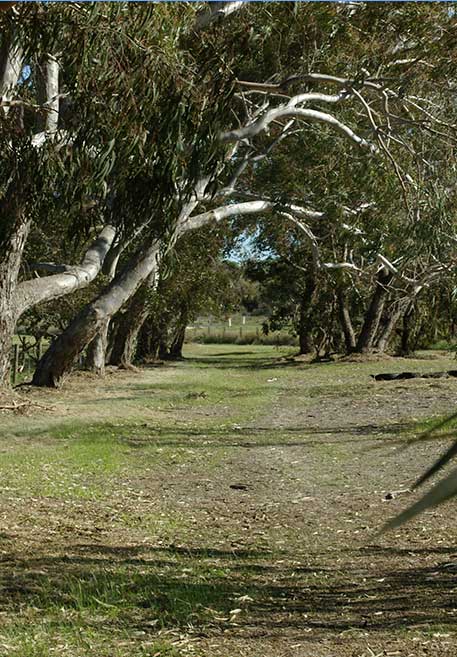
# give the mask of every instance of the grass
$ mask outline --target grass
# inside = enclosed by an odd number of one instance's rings
[[[186,342],[199,342],[203,344],[261,345],[280,346],[290,345],[297,346],[298,340],[289,330],[273,331],[266,335],[263,331],[263,324],[268,319],[264,316],[246,316],[243,324],[243,314],[234,314],[231,318],[231,326],[227,320],[204,317],[200,318],[186,329]]]
[[[283,360],[292,350],[256,345],[245,347],[188,344],[186,362],[107,377],[102,383],[88,375],[77,375],[61,392],[30,391],[31,399],[51,408],[22,416],[3,415],[0,436],[0,588],[0,655],[7,657],[183,657],[187,656],[226,657],[270,655],[295,654],[297,642],[316,655],[323,643],[342,657],[366,652],[366,633],[382,637],[381,645],[390,645],[393,636],[407,642],[411,632],[427,641],[434,627],[452,633],[453,618],[439,611],[451,609],[454,586],[452,571],[440,570],[430,540],[447,550],[454,537],[452,526],[439,520],[418,536],[399,534],[392,546],[374,545],[372,532],[393,512],[381,502],[384,491],[401,489],[406,472],[412,479],[430,459],[429,447],[403,457],[374,456],[364,448],[375,440],[384,444],[392,435],[409,437],[411,427],[429,427],[431,419],[416,417],[426,398],[428,416],[447,393],[454,399],[453,381],[417,381],[375,384],[369,375],[383,371],[447,369],[447,360],[360,362],[309,364]],[[405,404],[405,394],[413,406],[403,414],[409,422],[407,430],[392,414],[393,403]],[[415,562],[411,555],[416,547],[423,551]],[[414,654],[415,646],[406,646],[404,654]],[[417,409],[412,394],[418,395]]]

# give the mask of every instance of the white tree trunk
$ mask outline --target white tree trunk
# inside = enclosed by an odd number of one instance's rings
[[[87,347],[100,330],[134,293],[145,279],[159,266],[160,258],[159,242],[156,241],[144,251],[140,252],[136,257],[108,286],[94,301],[86,305],[67,328],[53,343],[40,361],[35,372],[32,383],[39,386],[59,387],[65,377],[71,370],[76,357]]]
[[[86,253],[80,265],[71,266],[65,265],[55,265],[44,263],[37,263],[36,268],[56,270],[62,272],[49,276],[27,280],[18,284],[14,296],[14,305],[18,317],[28,309],[40,303],[64,296],[89,285],[99,273],[115,237],[116,231],[113,226],[107,225],[102,231]]]

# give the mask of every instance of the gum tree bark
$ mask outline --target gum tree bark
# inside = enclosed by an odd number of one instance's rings
[[[148,316],[149,312],[146,301],[148,292],[154,285],[156,279],[155,272],[153,272],[135,294],[130,301],[126,310],[118,319],[113,346],[109,361],[110,365],[114,365],[124,369],[128,369],[132,367],[136,349],[137,339],[142,327]]]
[[[183,354],[182,352],[184,344],[186,330],[188,322],[188,314],[185,308],[181,313],[178,324],[176,328],[174,336],[169,349],[169,358],[173,360],[178,360],[183,358]]]
[[[377,352],[384,353],[389,343],[396,325],[404,313],[406,305],[405,302],[397,301],[393,305],[389,310],[384,320],[380,322],[380,330],[374,346]]]
[[[30,171],[21,172],[21,163],[17,162],[17,170],[0,202],[0,385],[9,386],[10,355],[13,335],[18,320],[25,311],[39,303],[63,296],[88,285],[97,275],[115,237],[115,229],[111,226],[106,226],[86,253],[80,265],[76,266],[36,263],[33,268],[53,273],[51,275],[19,282],[19,273],[32,221],[27,206],[27,201],[33,186]],[[38,118],[35,129],[39,131],[32,136],[32,148],[37,148],[48,139],[52,140],[58,127],[59,104],[58,98],[59,70],[57,61],[49,55],[41,64],[38,76],[39,98],[46,111]],[[0,83],[2,104],[1,113],[8,115],[10,101],[22,69],[22,48],[17,44],[12,43],[0,53]],[[40,137],[37,143],[34,137]]]
[[[411,302],[406,309],[404,313],[403,318],[401,334],[400,355],[404,356],[409,355],[413,351],[413,347],[411,343],[412,333],[412,322],[414,315],[414,311],[415,307],[413,302]]]
[[[9,379],[10,359],[12,340],[16,324],[24,312],[41,302],[58,298],[89,285],[98,274],[115,235],[115,229],[111,226],[105,227],[86,253],[80,265],[76,266],[36,263],[34,268],[60,272],[55,274],[18,283],[19,272],[24,248],[30,228],[30,222],[25,213],[20,197],[16,189],[0,204],[0,216],[8,216],[11,222],[5,222],[0,229],[0,385],[8,385]]]
[[[94,338],[89,345],[87,353],[87,367],[96,374],[104,377],[105,373],[106,357],[105,359],[108,341],[109,321],[105,321],[102,325]]]
[[[156,241],[144,251],[141,251],[95,300],[85,306],[61,335],[55,340],[39,362],[32,381],[35,386],[59,387],[66,375],[70,373],[74,362],[78,355],[84,350],[106,322],[110,320],[113,316],[136,291],[141,284],[159,266],[159,242]]]
[[[31,220],[26,217],[23,201],[21,199],[21,184],[9,189],[6,196],[0,204],[0,336],[0,385],[4,386],[9,384],[9,379],[11,348],[15,327],[20,313],[18,309],[15,296],[21,262],[25,245],[30,229]]]
[[[367,353],[373,350],[374,346],[374,342],[388,293],[388,285],[392,279],[392,274],[382,269],[378,275],[376,281],[375,289],[365,316],[364,322],[356,344],[355,351],[358,353]]]
[[[163,342],[163,335],[165,331],[165,327],[161,317],[156,317],[149,315],[143,325],[138,335],[137,352],[137,358],[141,361],[156,360],[159,356],[160,347]]]
[[[11,347],[17,316],[14,306],[14,297],[25,244],[30,230],[31,220],[26,215],[24,199],[27,191],[23,181],[16,175],[11,182],[0,204],[0,385],[9,385],[9,378]],[[19,78],[22,64],[22,50],[19,44],[5,42],[0,52],[0,97],[2,104],[1,113],[3,118],[8,114],[9,108],[6,104],[11,98]]]

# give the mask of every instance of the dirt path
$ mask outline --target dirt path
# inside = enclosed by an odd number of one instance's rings
[[[153,656],[202,655],[206,657],[407,657],[456,655],[457,555],[454,503],[427,514],[399,531],[379,537],[376,533],[385,521],[414,499],[409,493],[385,502],[386,493],[406,488],[444,447],[439,441],[402,451],[393,447],[418,419],[455,411],[457,380],[416,380],[374,384],[370,372],[411,369],[440,370],[450,365],[446,359],[407,363],[344,364],[283,366],[271,352],[231,353],[219,347],[193,353],[194,359],[172,370],[143,372],[139,378],[112,378],[98,388],[110,405],[101,415],[119,449],[120,465],[109,474],[93,468],[93,454],[65,484],[72,490],[88,487],[90,494],[31,494],[14,488],[3,492],[1,511],[3,534],[1,569],[4,602],[0,612],[0,655],[19,656],[48,654]],[[69,623],[74,612],[79,634],[59,635],[60,649],[29,653],[10,637],[20,617],[35,637],[53,637],[55,623]],[[24,418],[24,430],[49,425],[46,441],[57,459],[56,416]],[[71,417],[92,398],[93,389],[81,387],[74,401],[68,388],[59,404],[66,404]],[[80,432],[88,432],[97,413],[96,402]],[[65,439],[70,453],[79,437],[75,428]],[[49,457],[38,465],[44,473],[54,466]],[[25,438],[17,435],[14,444],[24,450]],[[44,630],[36,616],[51,618]],[[30,451],[35,442],[28,436]],[[26,460],[17,469],[24,472]]]

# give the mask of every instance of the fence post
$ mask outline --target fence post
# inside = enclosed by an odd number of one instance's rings
[[[14,343],[13,348],[13,385],[15,385],[16,384],[18,368],[19,368],[19,345]]]

